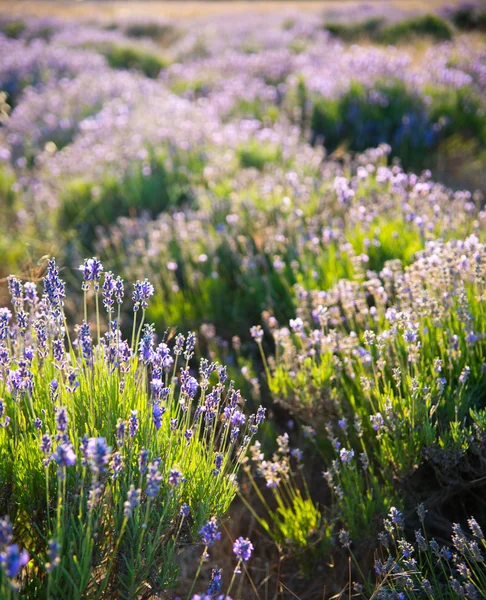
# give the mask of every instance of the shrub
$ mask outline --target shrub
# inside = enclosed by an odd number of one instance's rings
[[[480,487],[485,468],[483,462],[473,459],[484,445],[484,386],[486,375],[483,365],[485,342],[482,324],[485,247],[473,236],[465,240],[431,243],[410,266],[404,269],[397,260],[386,263],[382,272],[363,282],[343,281],[326,292],[298,293],[302,301],[296,318],[290,320],[290,328],[278,328],[275,322],[268,320],[276,345],[276,354],[267,367],[268,383],[273,396],[314,429],[323,454],[331,466],[326,479],[340,501],[338,508],[353,535],[369,529],[374,515],[378,515],[389,502],[398,502],[400,488],[411,489],[412,474],[422,467],[445,481],[453,468],[458,480],[473,481]]]
[[[23,20],[17,19],[7,19],[0,22],[0,32],[6,36],[13,39],[19,39],[26,30],[26,25]]]
[[[115,69],[136,70],[141,72],[148,77],[153,79],[157,78],[161,71],[167,67],[168,62],[161,57],[145,50],[141,48],[114,44],[110,45],[102,45],[98,47],[99,51],[105,56],[110,66]]]
[[[429,14],[400,21],[387,26],[382,29],[377,36],[377,41],[388,44],[393,44],[409,40],[414,37],[429,37],[439,41],[444,41],[452,39],[452,30],[449,24],[437,15]]]
[[[124,29],[125,34],[129,37],[136,38],[151,38],[164,45],[168,45],[177,39],[179,33],[175,27],[168,23],[161,23],[146,21],[148,22],[134,22],[127,25]]]
[[[138,164],[132,165],[122,177],[108,174],[100,181],[94,181],[79,179],[68,182],[62,192],[59,213],[59,223],[62,229],[66,230],[74,229],[79,234],[81,243],[90,249],[94,239],[96,228],[113,223],[118,217],[145,212],[154,216],[170,207],[174,207],[182,204],[191,205],[194,201],[189,172],[194,176],[203,169],[199,156],[185,156],[184,161],[175,154],[170,162],[166,153],[160,152],[150,154],[148,167]]]
[[[391,146],[392,154],[399,157],[405,168],[423,168],[424,164],[431,163],[431,150],[437,150],[441,141],[459,133],[463,138],[476,140],[481,148],[486,144],[486,120],[478,95],[468,86],[455,89],[438,86],[427,86],[424,96],[408,89],[403,82],[395,80],[381,80],[370,89],[356,82],[352,83],[348,92],[335,99],[317,99],[313,103],[310,125],[313,143],[322,138],[328,151],[334,151],[340,144],[352,151],[361,151],[370,146],[385,142]]]
[[[367,39],[374,42],[390,44],[395,44],[419,36],[427,36],[439,41],[452,39],[452,29],[446,21],[435,15],[429,14],[404,20],[391,24],[387,24],[384,18],[375,17],[355,23],[350,24],[338,22],[325,24],[325,29],[335,36],[347,42],[355,42],[361,39]]]
[[[320,99],[314,103],[311,118],[311,128],[314,144],[317,137],[322,137],[327,150],[333,151],[341,144],[354,151],[361,151],[371,146],[386,142],[391,146],[393,155],[398,155],[406,167],[420,162],[426,148],[430,147],[435,139],[434,127],[429,122],[424,101],[418,94],[409,91],[400,80],[380,80],[370,90],[356,82],[352,83],[348,92],[336,99]]]
[[[447,9],[446,14],[448,18],[452,21],[455,26],[462,30],[471,31],[475,30],[486,31],[486,9],[478,2],[466,2],[455,7]]]
[[[428,114],[432,122],[441,124],[441,139],[445,138],[455,134],[459,134],[466,139],[476,139],[481,146],[486,146],[486,119],[480,98],[470,86],[464,86],[459,88],[431,87],[426,88],[425,93],[429,96]]]
[[[42,600],[61,595],[65,598],[135,598],[150,586],[152,594],[175,587],[178,573],[177,553],[190,543],[203,542],[207,549],[219,536],[216,521],[224,515],[236,494],[235,477],[250,441],[264,419],[263,411],[244,419],[239,392],[227,380],[225,367],[202,359],[197,380],[189,367],[196,343],[195,334],[178,335],[172,348],[163,341],[156,347],[154,326],[144,325],[145,311],[154,289],[147,280],[133,285],[133,334],[131,342],[123,341],[120,332],[120,307],[124,294],[123,282],[107,272],[100,291],[102,266],[95,258],[82,264],[85,320],[75,329],[76,342],[64,316],[65,286],[54,260],[49,261],[42,299],[38,298],[36,285],[9,278],[14,317],[8,309],[0,309],[0,352],[3,382],[0,404],[0,511],[9,517],[0,520],[1,545],[0,590],[1,598],[25,597]],[[87,304],[94,289],[95,309],[93,329],[88,319]],[[106,312],[107,332],[102,337],[100,303]],[[29,551],[21,553],[21,560],[12,560],[19,551],[16,541]]]
[[[324,27],[331,34],[348,42],[353,42],[363,38],[369,38],[374,39],[384,26],[385,22],[384,18],[375,17],[360,22],[348,24],[347,23],[335,22],[326,23]]]

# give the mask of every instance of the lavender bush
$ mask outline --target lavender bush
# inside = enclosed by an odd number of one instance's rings
[[[73,329],[68,326],[64,311],[66,292],[54,259],[49,261],[40,298],[35,284],[9,278],[13,314],[8,308],[1,309],[1,444],[3,488],[2,511],[7,514],[2,524],[2,597],[15,596],[17,592],[30,597],[106,597],[115,594],[129,598],[139,595],[147,584],[154,590],[174,587],[177,580],[177,553],[182,546],[198,539],[198,532],[207,520],[223,517],[236,493],[235,478],[247,448],[263,420],[262,412],[249,417],[242,412],[242,396],[227,379],[226,367],[203,359],[195,371],[191,367],[196,341],[194,333],[156,344],[154,327],[143,322],[153,288],[147,280],[136,282],[130,295],[133,303],[133,335],[130,343],[122,338],[119,310],[125,294],[124,282],[109,272],[102,275],[103,266],[94,258],[82,264],[85,320]],[[91,294],[95,294],[95,322],[91,327],[87,305]],[[20,551],[15,539],[28,549]]]

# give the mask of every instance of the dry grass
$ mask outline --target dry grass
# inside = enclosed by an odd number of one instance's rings
[[[401,10],[426,12],[435,10],[442,5],[459,3],[459,0],[335,0],[313,1],[305,0],[299,1],[293,0],[255,1],[245,2],[237,0],[206,1],[196,2],[189,0],[160,1],[156,0],[144,1],[125,1],[41,0],[0,0],[0,14],[25,14],[37,16],[56,16],[62,18],[90,19],[95,18],[120,18],[129,16],[150,17],[162,17],[176,19],[236,13],[263,13],[293,10],[324,13],[349,10],[350,12],[365,4],[386,8],[392,6]]]

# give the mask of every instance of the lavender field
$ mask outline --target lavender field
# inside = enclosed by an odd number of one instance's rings
[[[31,2],[0,5],[0,600],[293,600],[479,600],[486,597],[486,359],[486,5],[481,2],[330,2],[318,3]]]

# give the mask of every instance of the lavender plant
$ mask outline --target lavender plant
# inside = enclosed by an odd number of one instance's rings
[[[469,531],[465,532],[459,523],[454,523],[452,527],[451,543],[442,545],[428,535],[426,527],[426,511],[422,504],[417,509],[422,527],[415,531],[415,539],[412,544],[404,538],[404,519],[396,509],[392,508],[388,518],[384,520],[384,531],[380,534],[381,552],[382,557],[375,560],[375,569],[378,580],[373,596],[380,599],[393,598],[437,598],[450,599],[465,598],[473,600],[486,596],[486,589],[484,551],[485,539],[481,528],[474,517],[469,518],[467,522]]]
[[[482,446],[483,409],[480,392],[484,383],[484,246],[473,236],[463,241],[431,242],[412,264],[404,269],[398,261],[387,262],[380,274],[372,273],[362,282],[343,281],[327,292],[298,292],[301,302],[296,319],[290,319],[290,327],[278,328],[273,316],[266,321],[276,341],[276,355],[267,365],[268,382],[274,397],[315,429],[322,442],[320,451],[331,467],[324,475],[336,495],[337,506],[352,533],[369,529],[373,517],[392,501],[403,482],[426,460],[441,462],[449,452],[459,456],[479,451]],[[263,331],[254,329],[252,334],[261,348]]]
[[[54,260],[49,261],[40,298],[35,284],[12,277],[8,280],[13,310],[1,309],[1,467],[1,513],[9,515],[2,523],[2,598],[25,596],[36,598],[80,598],[135,597],[148,587],[154,591],[175,587],[178,579],[177,555],[182,546],[199,541],[197,533],[210,518],[214,523],[225,514],[236,493],[236,478],[241,462],[263,418],[244,414],[242,397],[231,381],[228,385],[225,366],[202,359],[197,370],[192,369],[196,339],[193,333],[157,343],[154,326],[143,323],[153,288],[147,280],[135,284],[133,290],[133,335],[130,343],[123,338],[120,310],[126,292],[122,280],[104,272],[101,263],[93,257],[82,264],[85,318],[80,326],[69,328],[65,314],[66,289]],[[90,325],[88,306],[91,295],[95,301],[95,326]],[[17,539],[27,551],[20,551]]]

